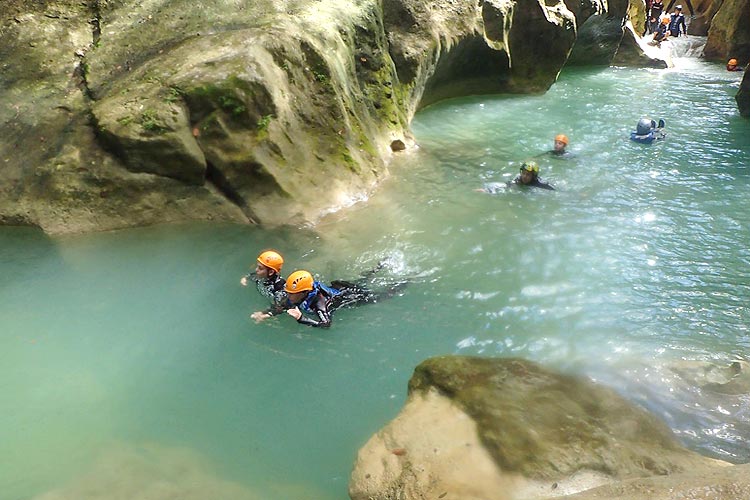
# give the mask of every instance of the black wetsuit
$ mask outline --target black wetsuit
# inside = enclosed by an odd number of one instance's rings
[[[336,309],[378,301],[378,295],[367,289],[354,283],[343,281],[333,281],[330,287],[316,281],[313,290],[309,292],[304,301],[298,305],[303,314],[297,321],[302,324],[314,327],[330,327],[332,320],[332,314]],[[304,313],[317,317],[317,319],[305,316]],[[288,304],[287,309],[294,305]]]
[[[272,302],[271,308],[263,312],[272,316],[280,314],[290,307],[287,304],[287,296],[284,290],[285,286],[285,281],[281,276],[277,274],[273,277],[264,279],[260,279],[253,273],[246,275],[246,277],[255,281],[258,292],[265,297],[269,298]]]
[[[655,33],[657,30],[660,23],[660,16],[662,15],[664,8],[663,2],[658,3],[654,2],[650,7],[649,12],[647,16],[648,30],[649,33]]]
[[[661,23],[659,23],[659,25],[654,33],[653,41],[657,43],[659,43],[667,38],[667,28],[665,24]]]
[[[676,13],[671,14],[670,17],[669,27],[668,27],[671,36],[676,37],[680,36],[681,33],[686,35],[686,27],[685,18],[683,14],[674,12]],[[681,25],[682,31],[680,28]]]
[[[549,184],[541,181],[538,177],[534,178],[530,183],[525,184],[521,182],[521,177],[519,174],[514,180],[509,182],[507,186],[516,185],[521,186],[536,187],[549,190],[554,190],[554,188]]]

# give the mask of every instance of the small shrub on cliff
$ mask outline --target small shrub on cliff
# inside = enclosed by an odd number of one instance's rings
[[[157,133],[162,132],[167,129],[164,123],[159,119],[158,114],[155,110],[151,109],[147,109],[142,112],[140,122],[144,130]]]

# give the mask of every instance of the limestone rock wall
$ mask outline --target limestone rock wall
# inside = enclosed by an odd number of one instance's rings
[[[745,68],[744,75],[738,92],[735,97],[741,116],[746,118],[750,118],[750,63]]]
[[[0,80],[2,131],[0,135],[0,223],[36,225],[51,233],[87,231],[182,220],[211,219],[278,224],[312,222],[324,211],[351,202],[374,187],[387,173],[391,141],[409,142],[409,121],[418,108],[444,98],[476,93],[546,90],[555,80],[576,38],[576,17],[605,12],[598,0],[575,3],[497,0],[424,2],[413,0],[320,1],[214,0],[197,4],[187,0],[60,0],[45,2],[6,1],[0,8],[0,54],[5,65]]]
[[[741,65],[747,64],[750,60],[750,0],[724,0],[713,17],[708,32],[708,37],[704,52],[704,57],[725,62],[730,58],[737,58]]]

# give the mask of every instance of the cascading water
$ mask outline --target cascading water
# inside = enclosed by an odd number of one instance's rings
[[[706,37],[701,37],[689,35],[674,38],[670,38],[668,42],[671,48],[671,53],[673,58],[697,58],[701,56],[706,43]]]

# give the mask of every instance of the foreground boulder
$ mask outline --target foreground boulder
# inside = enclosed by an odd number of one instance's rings
[[[697,455],[679,444],[668,427],[652,415],[628,402],[611,390],[583,379],[554,373],[528,361],[517,359],[496,359],[450,356],[430,359],[419,365],[409,383],[409,396],[403,411],[360,450],[350,481],[350,495],[353,500],[448,498],[498,500],[516,498],[548,498],[577,493],[597,487],[606,488],[607,496],[590,498],[619,498],[648,499],[654,487],[622,486],[629,484],[644,484],[684,474],[694,479],[691,484],[713,485],[720,477],[729,492],[750,485],[740,467]]]

